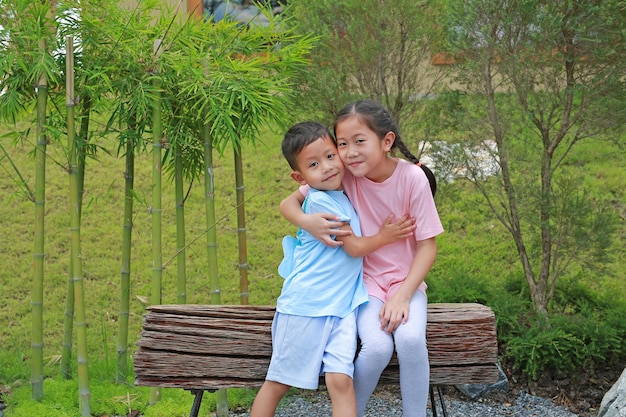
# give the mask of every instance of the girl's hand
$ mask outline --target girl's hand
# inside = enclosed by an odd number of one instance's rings
[[[381,330],[384,330],[387,334],[391,334],[398,327],[408,321],[409,317],[409,300],[396,293],[384,304],[379,313],[381,325]]]
[[[382,238],[385,244],[392,243],[412,236],[415,229],[415,219],[405,215],[394,223],[393,221],[393,215],[389,215],[380,228],[378,233]]]
[[[343,242],[331,238],[331,235],[336,236],[347,236],[352,234],[352,230],[340,230],[339,228],[347,224],[347,222],[339,221],[339,217],[330,213],[314,213],[304,216],[306,219],[301,227],[327,246],[332,247],[337,247],[343,245]]]

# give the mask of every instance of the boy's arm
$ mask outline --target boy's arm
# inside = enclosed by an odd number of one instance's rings
[[[351,257],[361,257],[366,255],[387,244],[412,236],[415,229],[415,224],[414,219],[404,216],[395,222],[392,222],[393,216],[390,215],[383,224],[376,235],[370,236],[363,236],[359,237],[352,234],[345,236],[336,235],[337,240],[343,242],[343,248]],[[351,230],[349,225],[343,225],[340,230]]]
[[[331,238],[331,234],[337,237],[344,237],[349,236],[353,233],[349,227],[345,229],[342,226],[346,225],[346,222],[340,222],[337,215],[330,213],[321,213],[305,214],[302,209],[302,205],[305,197],[298,189],[281,201],[279,208],[281,213],[290,223],[307,231],[317,239],[327,246],[332,247],[342,246],[343,242]]]

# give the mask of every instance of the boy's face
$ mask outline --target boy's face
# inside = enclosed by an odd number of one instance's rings
[[[343,178],[344,170],[343,164],[338,156],[336,145],[330,137],[324,136],[304,147],[301,152],[297,155],[298,170],[291,173],[292,178],[302,185],[306,184],[319,190],[329,191],[342,189],[341,182]]]

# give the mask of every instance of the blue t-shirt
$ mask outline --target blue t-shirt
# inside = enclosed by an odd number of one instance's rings
[[[348,255],[342,247],[331,248],[323,244],[305,230],[299,228],[296,238],[287,235],[283,240],[284,259],[279,267],[279,273],[285,280],[281,294],[277,301],[277,311],[281,313],[311,317],[330,316],[345,317],[360,305],[368,301],[368,295],[362,279],[362,257],[355,258]],[[361,236],[360,225],[357,214],[343,191],[321,191],[311,188],[303,204],[303,209],[306,214],[321,212],[332,213],[347,218],[355,236]]]

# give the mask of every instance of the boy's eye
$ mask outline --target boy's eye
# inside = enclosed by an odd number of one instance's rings
[[[335,155],[334,153],[330,153],[327,155],[327,159],[332,159],[336,156]]]
[[[314,162],[310,163],[309,167],[313,168],[317,166],[318,166],[319,163],[317,162]]]

